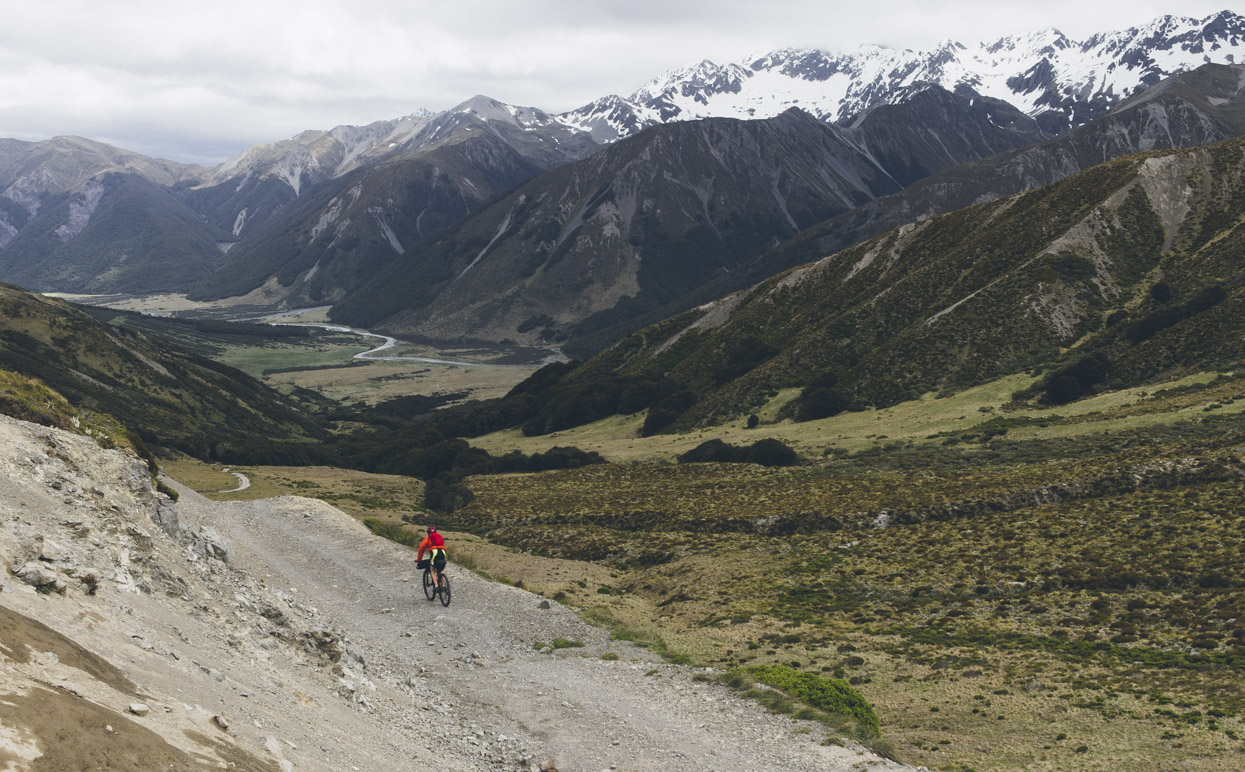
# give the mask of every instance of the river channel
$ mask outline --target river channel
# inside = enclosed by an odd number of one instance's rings
[[[334,332],[354,334],[362,337],[378,339],[383,341],[378,347],[353,355],[352,359],[374,361],[397,361],[472,367],[529,367],[532,365],[494,364],[462,361],[416,356],[383,355],[379,352],[397,348],[398,339],[385,335],[354,329],[346,326],[298,322],[282,322],[277,320],[298,316],[306,313],[328,309],[324,307],[297,309],[263,316],[237,320],[281,326],[314,327]],[[556,350],[538,364],[542,366],[550,363],[568,361],[560,351]]]

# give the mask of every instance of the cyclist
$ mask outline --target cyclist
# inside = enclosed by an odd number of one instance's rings
[[[446,553],[444,539],[434,526],[429,526],[425,537],[419,545],[417,556],[417,562],[421,568],[426,565],[431,568],[435,589],[433,593],[440,592],[443,584],[441,573],[446,563]],[[425,550],[429,550],[429,563],[425,564],[422,561]]]

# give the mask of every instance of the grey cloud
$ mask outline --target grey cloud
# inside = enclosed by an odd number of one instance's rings
[[[970,0],[953,4],[898,0],[876,5],[802,0],[685,0],[644,0],[412,3],[407,0],[220,0],[211,4],[152,2],[102,3],[79,0],[46,0],[6,9],[6,24],[0,30],[0,135],[29,139],[72,133],[179,160],[220,161],[254,143],[279,141],[303,130],[391,118],[422,108],[445,109],[477,93],[553,111],[568,110],[609,93],[628,94],[661,72],[707,58],[722,62],[783,46],[849,49],[866,42],[919,49],[949,38],[969,43],[1056,25],[1072,37],[1145,22],[1166,12],[1202,16],[1219,11],[1219,1],[1082,3],[1060,0],[1044,3]]]

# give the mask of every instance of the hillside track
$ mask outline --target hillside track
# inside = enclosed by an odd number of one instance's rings
[[[552,760],[560,770],[864,770],[905,768],[857,748],[820,745],[822,732],[783,716],[769,714],[720,685],[692,681],[697,669],[660,663],[650,652],[610,640],[608,634],[583,622],[572,611],[520,589],[489,582],[453,565],[453,543],[449,544],[455,601],[448,609],[424,599],[412,550],[375,536],[349,516],[319,501],[295,497],[243,502],[212,502],[182,487],[178,511],[183,526],[208,525],[228,539],[232,564],[314,608],[362,652],[370,678],[420,685],[425,709],[467,736],[514,738],[533,751],[532,763]],[[580,647],[541,651],[536,646],[560,638],[585,644]],[[617,652],[618,660],[602,660],[601,653]]]

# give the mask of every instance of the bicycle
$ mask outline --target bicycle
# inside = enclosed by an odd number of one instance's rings
[[[425,595],[428,600],[432,602],[439,594],[442,607],[450,605],[451,597],[450,582],[446,573],[443,569],[440,573],[442,583],[440,588],[434,588],[430,565],[425,565],[423,573],[422,582]]]

